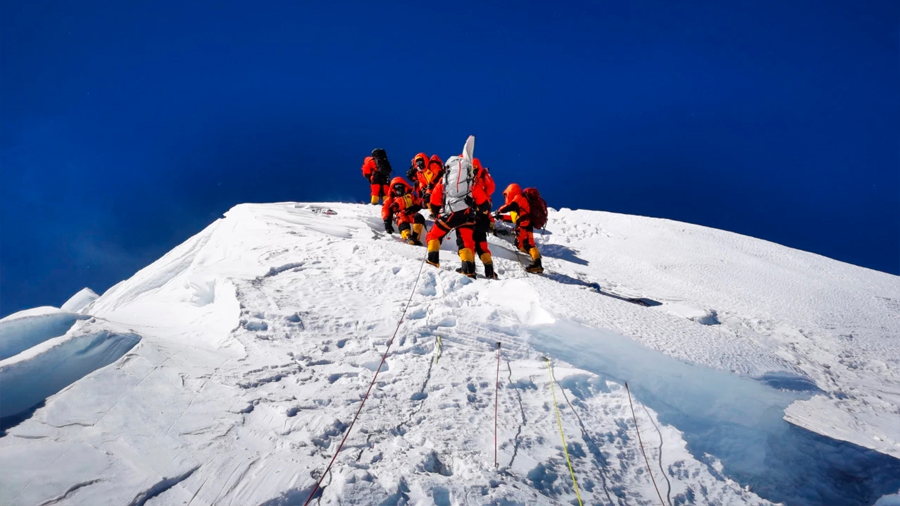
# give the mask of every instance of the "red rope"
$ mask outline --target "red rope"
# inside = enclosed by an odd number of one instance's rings
[[[498,437],[497,432],[498,422],[497,424],[498,416],[498,409],[499,387],[499,377],[500,359],[501,343],[497,341],[497,372],[495,390],[495,460],[495,467],[498,467],[498,452],[497,447]]]
[[[327,475],[335,461],[356,422],[367,399],[374,385],[381,368],[386,360],[387,355],[402,323],[415,291],[424,265],[426,256],[420,265],[420,269],[417,275],[412,291],[395,330],[391,338],[388,343],[378,368],[375,373],[366,393],[351,423],[344,434],[344,436],[335,453],[325,470],[320,477],[304,504],[304,506],[308,506],[310,502],[319,488],[323,479]]]

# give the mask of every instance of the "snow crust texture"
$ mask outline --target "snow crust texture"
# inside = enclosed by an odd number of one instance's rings
[[[868,505],[900,488],[900,410],[900,287],[899,278],[738,235],[676,222],[587,211],[551,211],[547,234],[537,237],[548,275],[526,276],[509,244],[490,239],[501,281],[471,280],[456,274],[455,244],[444,244],[441,270],[422,264],[425,251],[385,235],[376,206],[282,203],[238,206],[196,236],[98,298],[82,297],[66,312],[28,315],[25,328],[0,320],[0,384],[5,414],[10,390],[28,407],[47,401],[0,440],[0,504],[303,505],[338,445],[405,309],[406,314],[372,394],[314,504],[573,504],[575,494],[563,451],[551,393],[555,391],[572,464],[585,504],[714,504],[820,504],[829,500]],[[59,390],[29,388],[37,375],[86,363],[92,372]],[[778,444],[807,445],[789,458],[814,472],[775,483],[765,469],[790,459],[778,457]],[[69,329],[42,330],[37,318],[62,318]],[[636,428],[623,382],[633,386]],[[847,477],[830,481],[822,477],[837,468]],[[644,461],[635,430],[639,428],[650,466]],[[497,404],[497,466],[494,454],[495,395]]]

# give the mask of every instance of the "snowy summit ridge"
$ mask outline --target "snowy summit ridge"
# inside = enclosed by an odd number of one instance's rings
[[[441,270],[422,264],[425,250],[385,235],[378,208],[361,204],[242,204],[146,268],[99,296],[82,290],[62,308],[25,312],[0,321],[0,379],[5,435],[0,441],[0,504],[303,505],[338,446],[404,310],[406,314],[371,395],[330,472],[324,477],[316,504],[572,504],[576,497],[557,425],[554,392],[573,470],[584,504],[870,504],[900,488],[900,284],[897,277],[736,234],[672,221],[589,211],[551,210],[546,234],[537,236],[547,274],[526,276],[510,244],[490,237],[500,281],[472,280],[458,275],[453,241],[444,241]],[[494,459],[495,395],[497,405],[497,468]],[[628,382],[634,402],[634,418],[624,382]],[[648,457],[645,461],[638,443],[638,428]]]

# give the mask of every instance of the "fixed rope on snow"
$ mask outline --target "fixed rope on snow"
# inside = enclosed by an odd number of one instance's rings
[[[662,451],[664,439],[660,429],[659,428],[653,418],[650,414],[645,404],[641,405],[658,434],[660,438],[659,455],[658,461],[661,474],[667,483],[667,494],[666,498],[668,506],[672,506],[671,497],[671,483],[667,475],[663,466],[662,459],[663,454]]]
[[[438,363],[441,356],[442,350],[442,339],[440,335],[436,335],[436,349],[435,364],[437,364]]]
[[[353,419],[345,432],[343,437],[334,455],[304,503],[304,506],[308,506],[314,496],[326,474],[328,474],[350,433],[359,416],[364,405],[374,385],[378,375],[385,361],[392,344],[399,330],[412,299],[415,293],[420,276],[427,257],[423,257],[421,264],[408,300],[406,304],[393,334],[388,342],[380,363]]]
[[[547,364],[550,377],[552,396],[553,394],[553,401],[556,414],[564,452],[570,473],[574,486],[579,506],[583,506],[577,482],[568,452],[561,421],[561,418],[557,402],[555,396],[555,383],[551,363],[549,358],[545,357]]]
[[[662,506],[666,506],[666,504],[662,497],[652,472],[650,464],[643,446],[633,406],[632,398],[631,396],[629,387],[627,382],[625,382],[626,393],[627,392],[635,426],[641,451],[643,455],[654,487],[659,497]]]
[[[578,412],[569,400],[564,387],[561,386],[561,391],[566,402],[576,417],[582,430],[582,438],[589,448],[592,444],[599,453],[599,447],[593,439],[589,435],[585,425]],[[597,466],[600,472],[604,491],[610,504],[615,504],[610,494],[607,484],[607,479],[605,467],[607,465],[601,454],[601,462],[602,466]],[[553,374],[553,379],[555,382],[555,374]]]
[[[498,460],[498,438],[497,434],[498,430],[498,409],[499,387],[499,374],[500,362],[501,342],[497,341],[497,368],[495,388],[495,436],[494,440],[495,452],[495,468],[499,467]]]

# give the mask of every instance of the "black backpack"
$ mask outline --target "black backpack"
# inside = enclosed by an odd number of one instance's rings
[[[376,164],[376,172],[378,173],[387,180],[392,172],[392,169],[387,157],[385,150],[380,148],[377,148],[372,151],[372,156]]]

